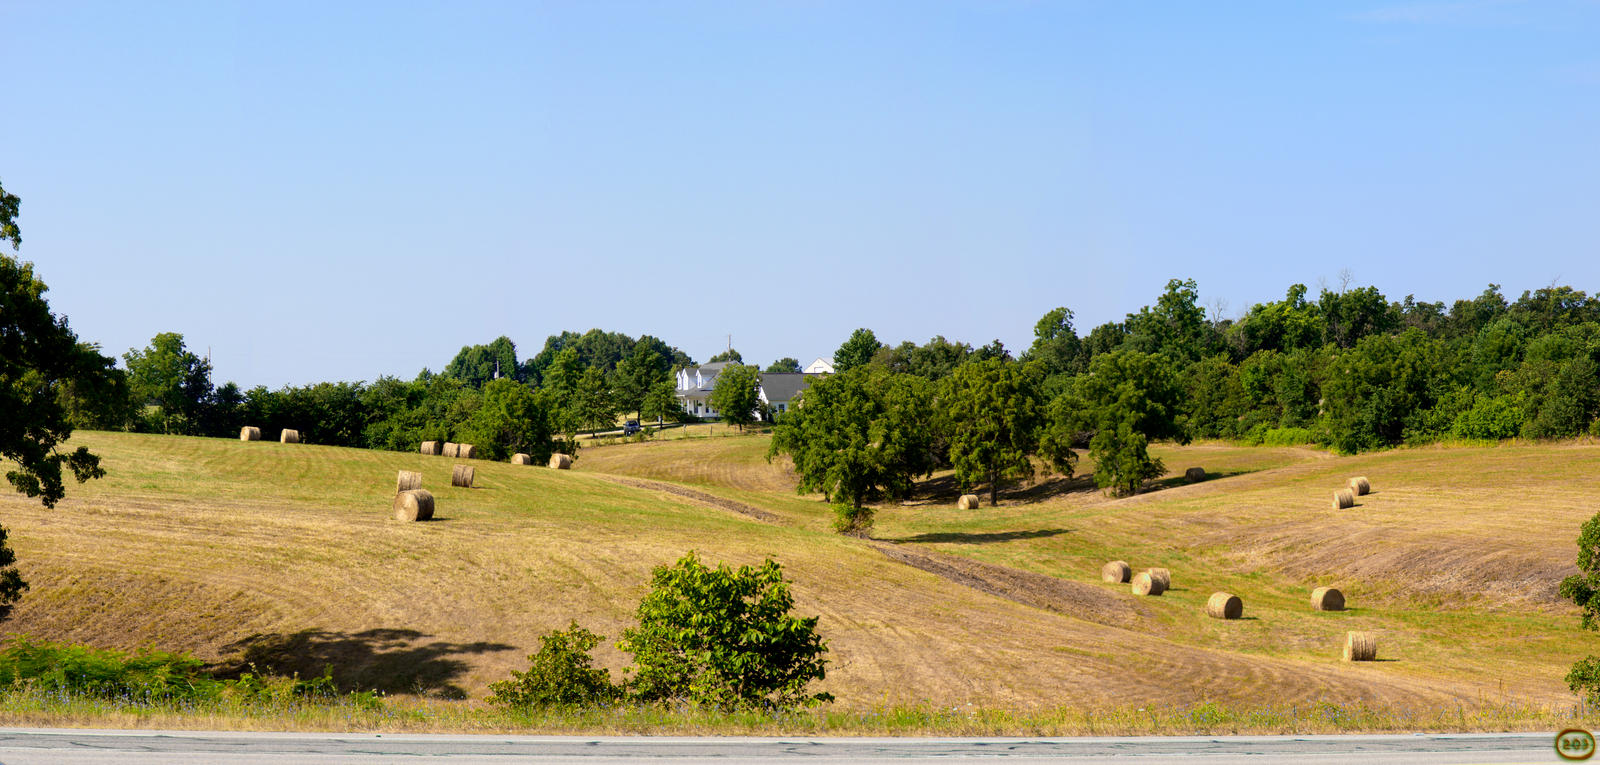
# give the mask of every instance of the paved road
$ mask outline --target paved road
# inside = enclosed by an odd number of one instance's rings
[[[685,763],[711,761],[728,765],[789,760],[823,761],[829,765],[849,763],[946,763],[1004,758],[1075,763],[1135,762],[1141,765],[1209,765],[1234,762],[1256,765],[1321,765],[1325,763],[1559,763],[1552,746],[1553,734],[1075,738],[968,738],[654,737],[498,736],[131,731],[56,729],[0,729],[0,763],[7,765],[173,764],[284,765],[291,763],[442,763],[446,765],[503,765],[520,762],[640,765],[647,762]]]

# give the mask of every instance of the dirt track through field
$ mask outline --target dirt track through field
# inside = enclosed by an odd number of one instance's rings
[[[667,493],[702,504],[733,512],[764,523],[782,524],[782,520],[779,516],[751,505],[727,499],[708,493],[669,483],[610,475],[596,474],[588,474],[597,478],[628,487]]]

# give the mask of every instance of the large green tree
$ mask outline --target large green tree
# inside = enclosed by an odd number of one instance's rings
[[[836,372],[844,372],[871,362],[882,346],[872,331],[866,328],[857,328],[834,354],[833,363]]]
[[[1120,350],[1095,357],[1087,374],[1079,378],[1073,394],[1073,404],[1065,413],[1080,422],[1080,429],[1094,433],[1088,446],[1096,465],[1094,476],[1098,485],[1119,494],[1135,493],[1144,480],[1161,475],[1164,469],[1160,461],[1148,455],[1148,445],[1152,439],[1175,438],[1186,442],[1188,435],[1178,416],[1178,402],[1181,390],[1166,357],[1130,350]]]
[[[718,412],[724,422],[740,426],[741,430],[755,421],[757,415],[759,375],[754,366],[739,364],[730,364],[718,374],[708,401],[709,406]]]
[[[69,411],[62,405],[62,387],[76,383],[92,387],[100,385],[109,367],[107,359],[76,339],[65,318],[53,315],[43,296],[48,287],[33,274],[33,266],[0,254],[0,458],[14,463],[5,476],[16,490],[50,508],[64,497],[63,468],[80,482],[105,475],[98,458],[83,447],[63,453],[58,447],[70,437],[73,429]],[[6,544],[5,530],[0,527],[0,620],[7,616],[27,585],[14,566],[15,555]],[[0,242],[10,242],[15,250],[22,240],[15,220],[19,206],[18,199],[0,187]]]
[[[861,508],[864,502],[883,496],[894,500],[909,493],[917,476],[930,474],[935,466],[935,420],[931,383],[919,377],[865,367],[815,380],[774,429],[768,460],[782,453],[790,456],[800,477],[798,492],[821,491],[828,500]]]
[[[1006,480],[1031,478],[1035,472],[1032,456],[1040,453],[1040,438],[1046,426],[1041,369],[1037,364],[988,359],[964,364],[944,381],[940,394],[940,402],[948,438],[950,460],[954,467],[956,480],[963,491],[980,483],[988,484],[991,504],[997,503],[1000,484]],[[1053,451],[1053,467],[1070,475],[1072,470],[1070,451]]]
[[[552,441],[551,413],[548,405],[549,393],[536,393],[526,385],[511,379],[501,378],[484,385],[480,404],[471,416],[460,426],[460,439],[483,448],[487,459],[504,460],[514,453],[529,453],[539,465],[547,460],[554,449]]]
[[[146,349],[131,349],[122,356],[128,372],[130,393],[135,404],[157,407],[153,425],[164,433],[192,434],[197,432],[201,412],[212,392],[211,363],[186,349],[182,334],[168,332],[156,335]]]

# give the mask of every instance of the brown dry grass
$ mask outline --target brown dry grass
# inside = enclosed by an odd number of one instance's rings
[[[482,463],[475,490],[440,488],[437,521],[397,525],[388,512],[395,470],[420,470],[427,485],[445,487],[447,462],[420,455],[142,435],[84,433],[74,440],[105,456],[108,478],[78,488],[53,512],[12,494],[0,499],[25,574],[34,585],[7,628],[41,637],[126,649],[150,644],[316,676],[329,661],[345,685],[481,698],[487,683],[524,667],[539,635],[574,620],[615,640],[645,588],[650,569],[696,549],[707,559],[750,564],[770,555],[784,565],[802,613],[817,614],[832,649],[826,688],[847,708],[916,703],[997,707],[1177,705],[1203,700],[1242,705],[1319,700],[1428,706],[1505,699],[1553,703],[1569,699],[1558,679],[1578,653],[1575,618],[1535,589],[1570,569],[1572,539],[1600,482],[1600,449],[1430,450],[1336,460],[1308,450],[1249,450],[1207,445],[1165,453],[1169,465],[1203,461],[1222,478],[1113,501],[1090,489],[1058,492],[1039,502],[957,512],[948,503],[883,508],[876,535],[892,546],[830,534],[823,504],[794,494],[785,464],[764,462],[765,437],[714,439],[584,449],[573,473]],[[1125,585],[1101,585],[1099,565],[1116,557],[1171,569],[1180,586],[1159,598],[1133,600]],[[1385,486],[1355,511],[1334,515],[1318,499],[1331,477],[1360,470]],[[1387,661],[1350,666],[1338,661],[1338,639],[1350,628],[1381,633]],[[1204,599],[1219,588],[1251,601],[1251,617],[1224,623],[1203,618]],[[1341,614],[1311,613],[1306,590],[1322,580],[1338,581],[1356,608]],[[693,484],[692,492],[619,484],[589,470]],[[1509,496],[1525,499],[1543,520],[1507,516]],[[596,653],[615,672],[626,658],[608,642]],[[716,500],[770,512],[765,523],[735,512]],[[1482,490],[1486,475],[1518,486],[1515,493]]]

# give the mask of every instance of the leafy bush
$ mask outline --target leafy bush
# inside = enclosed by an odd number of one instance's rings
[[[777,563],[769,559],[758,567],[742,566],[735,570],[724,564],[708,569],[693,551],[673,565],[654,569],[651,590],[638,606],[639,627],[624,630],[619,647],[633,654],[636,674],[629,685],[635,697],[642,701],[681,700],[722,708],[791,707],[833,700],[827,693],[807,694],[806,684],[824,678],[826,644],[816,632],[819,617],[801,618],[788,615],[794,603]]]
[[[869,507],[856,507],[849,503],[836,503],[832,505],[834,513],[833,527],[836,533],[861,536],[869,533],[873,525],[875,511]]]
[[[1561,597],[1572,601],[1580,607],[1582,628],[1589,630],[1600,630],[1600,514],[1596,514],[1582,525],[1578,539],[1579,554],[1576,563],[1581,573],[1567,577],[1560,583],[1558,592]],[[1600,658],[1590,656],[1576,663],[1566,678],[1570,688],[1592,704],[1600,704]]]
[[[1493,397],[1479,396],[1470,408],[1458,415],[1452,426],[1452,434],[1459,438],[1492,439],[1514,438],[1520,432],[1527,416],[1523,394]]]
[[[1269,428],[1262,435],[1261,443],[1268,446],[1292,446],[1312,443],[1316,440],[1313,431],[1307,428],[1293,427],[1285,427],[1283,428]]]
[[[1600,657],[1590,656],[1576,662],[1564,679],[1571,690],[1591,706],[1600,706]]]
[[[489,702],[503,706],[542,708],[560,706],[589,706],[612,700],[621,692],[611,681],[608,669],[593,669],[593,660],[589,653],[604,638],[583,628],[574,619],[566,631],[554,631],[542,637],[540,651],[529,656],[530,666],[527,672],[512,671],[513,679],[491,683]]]

